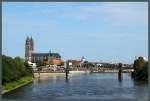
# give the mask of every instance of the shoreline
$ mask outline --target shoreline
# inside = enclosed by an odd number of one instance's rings
[[[1,95],[8,93],[11,91],[15,90],[28,84],[32,82],[34,78],[32,77],[31,76],[31,80],[30,80],[18,85],[16,85],[16,87],[11,88],[7,90],[3,90],[2,89]],[[20,80],[23,80],[25,78],[27,77],[25,77]],[[6,83],[9,84],[13,84],[11,83]],[[3,89],[3,87],[1,88]],[[19,82],[19,81],[18,80],[18,82]],[[14,82],[13,81],[13,83],[14,83]]]
[[[71,70],[73,71],[69,71],[69,73],[118,73],[118,71],[92,71],[86,70],[88,71],[80,70]],[[65,75],[65,72],[60,71],[50,72],[52,71],[48,72],[34,72],[34,74],[39,74],[37,73],[44,74],[60,74],[64,73]],[[124,73],[123,71],[122,73]]]
[[[61,72],[57,71],[58,72],[41,72],[39,73],[35,72],[34,74],[34,78],[37,78],[41,76],[48,76],[61,75],[65,75],[65,72]],[[92,71],[94,72],[88,71],[69,71],[69,74],[74,74],[87,73],[119,73],[117,72],[112,72],[106,71],[107,72],[102,72],[98,71],[100,72],[96,71]]]

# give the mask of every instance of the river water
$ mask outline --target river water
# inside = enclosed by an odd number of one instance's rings
[[[118,80],[118,76],[117,73],[75,73],[69,74],[69,78],[67,81],[65,78],[65,74],[61,73],[61,74],[42,76],[40,78],[36,78],[33,82],[25,86],[10,92],[2,96],[2,98],[13,99],[54,99],[66,99],[64,100],[71,99],[137,99],[142,101],[148,99],[148,88],[147,84],[143,83],[138,83],[132,80],[130,75],[127,73],[123,73],[123,77],[122,81]]]

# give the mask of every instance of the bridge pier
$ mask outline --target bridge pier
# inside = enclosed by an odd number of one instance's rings
[[[68,81],[69,67],[68,60],[67,62],[66,60],[65,67],[66,79]]]
[[[119,63],[119,68],[118,75],[118,79],[121,83],[123,77],[122,76],[122,65],[123,64]]]

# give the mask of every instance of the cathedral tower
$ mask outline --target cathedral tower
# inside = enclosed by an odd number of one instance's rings
[[[34,45],[32,37],[31,38],[27,37],[26,39],[25,46],[25,58],[27,61],[31,61],[32,53],[34,49]]]

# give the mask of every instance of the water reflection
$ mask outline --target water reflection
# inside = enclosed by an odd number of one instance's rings
[[[142,99],[147,99],[148,92],[147,89],[147,84],[140,83],[140,84],[132,80],[130,76],[126,73],[123,73],[121,77],[123,77],[123,79],[118,77],[118,73],[82,73],[76,74],[78,73],[72,74],[70,73],[67,79],[66,80],[65,74],[55,74],[42,76],[38,78],[35,79],[34,82],[26,86],[9,93],[2,96],[4,98],[24,99],[72,99],[72,98],[76,99],[80,98],[81,99],[114,99],[118,98],[131,99],[137,99],[135,98]]]
[[[40,83],[41,81],[39,76],[37,79],[37,83]]]
[[[69,84],[69,78],[67,76],[65,80],[67,84],[68,82]]]
[[[123,77],[122,76],[122,72],[121,74],[118,74],[118,80],[121,84]]]

